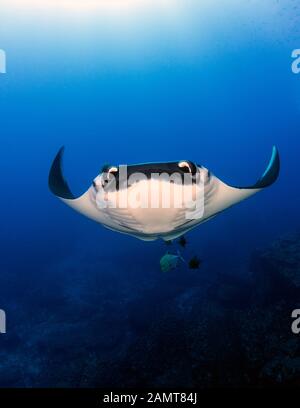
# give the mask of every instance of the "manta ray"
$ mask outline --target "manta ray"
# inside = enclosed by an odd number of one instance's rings
[[[53,194],[76,211],[112,230],[130,235],[145,241],[152,241],[159,238],[168,241],[178,238],[188,231],[209,220],[230,207],[248,198],[270,186],[277,180],[280,169],[280,160],[277,148],[274,145],[271,159],[264,173],[256,183],[247,187],[237,187],[226,184],[203,166],[190,161],[184,160],[176,162],[154,163],[147,163],[124,166],[106,166],[94,180],[86,192],[79,197],[75,197],[63,175],[62,166],[64,147],[59,150],[52,164],[49,174],[49,187]],[[162,193],[167,186],[170,190],[170,201],[168,206],[163,205]],[[147,205],[137,199],[131,200],[146,193],[146,204],[155,202],[155,206]],[[188,189],[190,190],[189,200],[181,198]],[[195,203],[200,200],[200,209]],[[178,205],[173,205],[176,200]],[[113,201],[115,205],[109,205]],[[186,216],[192,213],[194,216]],[[185,179],[189,180],[184,184]],[[135,177],[137,173],[139,177]]]

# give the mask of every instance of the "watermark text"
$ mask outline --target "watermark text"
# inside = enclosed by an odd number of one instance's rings
[[[5,334],[6,332],[6,314],[4,310],[0,309],[0,334]]]
[[[185,210],[186,219],[192,220],[201,218],[204,213],[204,209],[205,171],[190,172],[184,173],[175,172],[170,174],[164,172],[147,174],[136,172],[128,175],[127,170],[127,166],[119,166],[119,168],[113,168],[106,172],[101,173],[93,182],[93,199],[99,209],[109,208],[132,209],[144,208],[159,209],[166,209],[173,208]]]
[[[294,334],[300,334],[300,309],[296,309],[292,312],[291,316],[293,320],[292,324],[291,329]]]
[[[6,52],[4,50],[0,49],[0,74],[5,74],[6,72]]]
[[[292,51],[292,55],[293,61],[291,67],[293,73],[295,74],[299,74],[300,72],[300,49],[296,49]]]

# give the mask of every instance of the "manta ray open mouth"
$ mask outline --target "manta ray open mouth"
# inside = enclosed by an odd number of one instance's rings
[[[273,147],[272,157],[268,166],[262,177],[254,185],[247,187],[237,187],[229,186],[213,175],[204,167],[189,161],[138,164],[127,166],[107,166],[94,180],[92,184],[84,194],[77,198],[73,194],[63,176],[62,167],[63,148],[61,148],[54,160],[49,175],[49,186],[51,191],[64,202],[77,211],[110,229],[131,235],[143,240],[153,240],[160,238],[167,240],[175,239],[200,224],[210,219],[227,208],[253,195],[274,183],[278,177],[280,169],[280,161],[277,148]]]

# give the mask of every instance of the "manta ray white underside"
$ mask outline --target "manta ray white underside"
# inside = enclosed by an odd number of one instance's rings
[[[249,187],[233,187],[226,184],[202,166],[186,161],[167,163],[150,163],[127,166],[127,182],[134,173],[145,175],[139,182],[123,184],[120,179],[121,167],[108,167],[98,176],[94,179],[93,183],[85,193],[78,198],[74,197],[62,173],[62,165],[63,147],[58,153],[53,162],[49,175],[49,186],[51,191],[65,203],[78,212],[112,230],[127,234],[146,241],[150,241],[160,238],[167,240],[175,239],[200,224],[210,219],[224,210],[264,189],[274,183],[279,175],[280,165],[279,155],[276,147],[273,147],[272,157],[266,170],[258,182]],[[149,176],[153,174],[160,175],[165,174],[169,176],[175,173],[184,179],[186,174],[190,175],[193,180],[202,180],[199,184],[194,181],[186,185],[175,182],[170,179],[154,179]],[[171,192],[171,200],[170,204],[166,209],[162,199],[162,192],[167,186]],[[137,201],[133,203],[129,198],[139,196],[147,191],[147,206]],[[115,189],[110,190],[108,200],[106,187],[110,182],[104,180],[104,176],[109,179],[113,175]],[[186,199],[181,199],[183,190],[188,188],[193,190],[188,203]],[[159,197],[154,208],[151,205],[154,195]],[[200,198],[202,204],[198,209],[194,202]],[[108,204],[114,200],[114,207]],[[177,197],[177,206],[173,203]]]

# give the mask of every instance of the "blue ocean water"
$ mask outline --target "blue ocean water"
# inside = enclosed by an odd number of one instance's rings
[[[113,374],[129,366],[148,348],[149,332],[157,329],[163,342],[172,342],[173,336],[190,315],[188,311],[194,301],[193,290],[198,289],[197,297],[210,300],[209,285],[218,285],[218,274],[236,276],[243,280],[248,277],[250,260],[256,250],[268,247],[276,238],[299,231],[299,137],[298,133],[300,76],[292,73],[292,50],[299,48],[299,7],[297,1],[229,2],[168,1],[145,6],[128,5],[120,10],[101,7],[78,9],[80,1],[63,6],[27,1],[0,4],[0,46],[7,54],[7,73],[0,76],[0,131],[1,207],[0,306],[7,314],[7,334],[0,336],[0,386],[91,386],[113,385]],[[225,182],[235,185],[248,185],[255,182],[265,170],[274,144],[279,148],[282,166],[280,177],[274,186],[218,216],[187,234],[187,257],[196,254],[204,261],[201,270],[191,271],[183,268],[165,275],[160,272],[159,260],[167,248],[162,241],[147,243],[107,230],[74,212],[55,198],[48,189],[48,172],[54,156],[62,145],[66,147],[64,168],[72,189],[78,194],[85,191],[104,163],[121,164],[188,159],[204,165]],[[149,366],[144,384],[183,385],[180,368],[176,378],[170,377],[170,366],[159,363],[163,349],[156,337],[155,355],[162,373]],[[165,314],[167,321],[178,319],[174,329],[164,332],[158,317]],[[130,376],[129,385],[137,385],[140,372],[138,368]],[[180,305],[184,298],[181,314],[171,305]],[[119,385],[126,384],[123,375],[119,374]],[[108,365],[112,371],[106,376]]]

